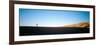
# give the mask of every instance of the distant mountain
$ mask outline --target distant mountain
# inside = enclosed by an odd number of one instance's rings
[[[64,25],[64,27],[78,27],[89,28],[90,26],[89,22],[80,22],[80,23],[68,25]]]

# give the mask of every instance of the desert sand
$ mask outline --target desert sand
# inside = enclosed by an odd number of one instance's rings
[[[90,25],[89,22],[80,22],[80,23],[68,25],[64,25],[64,27],[78,27],[89,28]]]

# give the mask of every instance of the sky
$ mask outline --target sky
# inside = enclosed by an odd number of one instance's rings
[[[23,8],[19,8],[19,13],[20,19],[19,17],[20,22],[20,26],[36,26],[37,23],[39,27],[40,26],[47,27],[52,27],[63,26],[69,24],[67,25],[72,24],[83,22],[89,22],[90,18],[89,20],[90,15],[89,17],[89,11],[82,11],[68,10],[57,10],[43,9],[29,9],[25,8],[27,9]]]

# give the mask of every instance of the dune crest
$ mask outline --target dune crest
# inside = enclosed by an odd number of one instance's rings
[[[80,22],[80,23],[68,25],[64,25],[64,27],[78,27],[89,28],[90,26],[89,22]]]

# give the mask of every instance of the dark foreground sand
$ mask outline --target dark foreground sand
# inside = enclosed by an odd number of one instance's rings
[[[55,34],[53,35],[58,34],[71,34],[84,33],[89,33],[89,28],[80,28],[76,27],[78,28],[74,27],[33,27],[29,26],[31,27],[27,26],[29,27],[25,26],[20,26],[20,30],[19,28],[20,32],[20,36],[34,35],[48,35]]]

